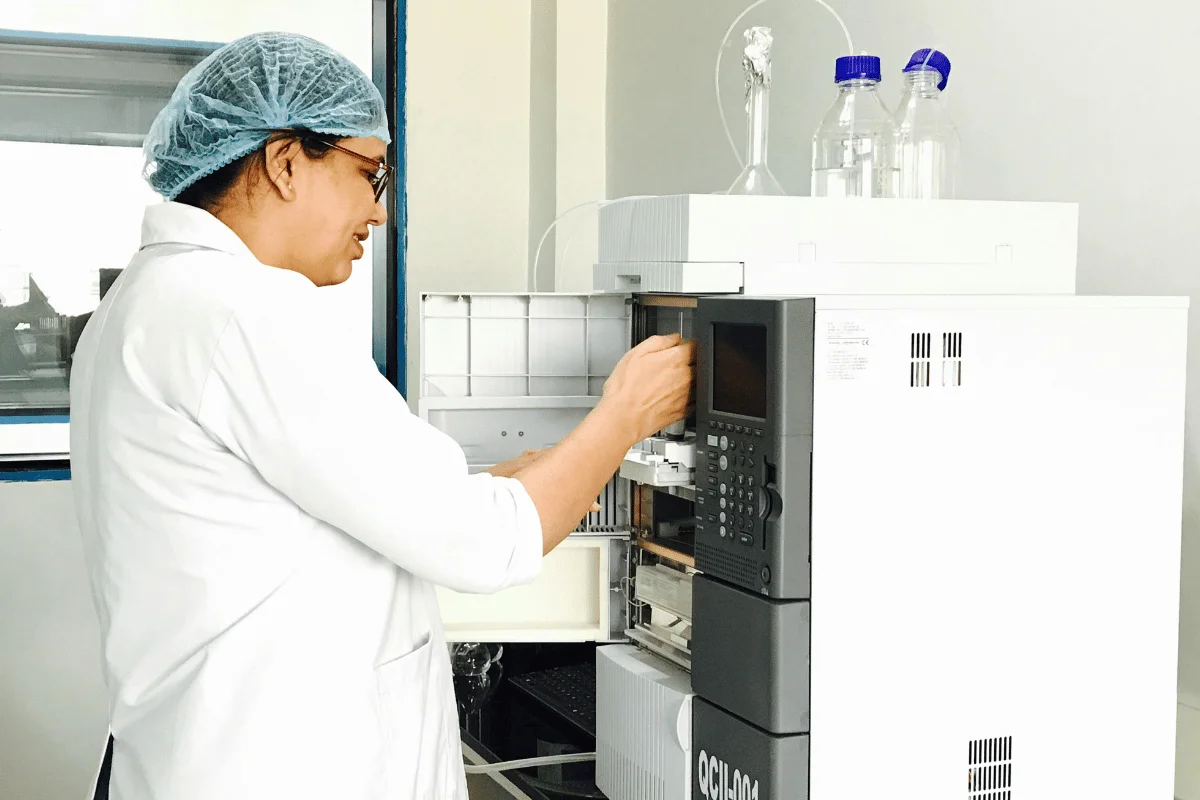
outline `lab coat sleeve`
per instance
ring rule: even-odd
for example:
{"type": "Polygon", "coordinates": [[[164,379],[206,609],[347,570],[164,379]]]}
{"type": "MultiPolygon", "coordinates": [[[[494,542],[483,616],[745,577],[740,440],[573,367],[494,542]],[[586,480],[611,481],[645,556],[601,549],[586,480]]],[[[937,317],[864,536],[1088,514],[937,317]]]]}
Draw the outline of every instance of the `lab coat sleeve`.
{"type": "Polygon", "coordinates": [[[309,514],[348,534],[418,577],[458,591],[488,593],[535,579],[541,569],[543,544],[539,514],[520,481],[485,474],[469,475],[464,453],[454,441],[411,413],[403,397],[380,373],[371,359],[344,352],[331,324],[325,324],[309,293],[291,301],[283,318],[257,312],[234,313],[221,336],[198,408],[197,419],[216,441],[253,466],[267,482],[309,514]]]}

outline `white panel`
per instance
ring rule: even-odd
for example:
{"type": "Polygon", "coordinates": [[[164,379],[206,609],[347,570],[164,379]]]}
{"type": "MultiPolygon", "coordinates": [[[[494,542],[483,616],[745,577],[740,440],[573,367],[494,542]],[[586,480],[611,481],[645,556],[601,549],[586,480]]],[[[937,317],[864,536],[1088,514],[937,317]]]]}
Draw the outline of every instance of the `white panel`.
{"type": "Polygon", "coordinates": [[[625,548],[625,536],[607,537],[568,538],[545,558],[540,576],[531,584],[513,587],[491,595],[463,594],[439,588],[439,603],[448,641],[489,642],[533,642],[606,641],[612,638],[611,628],[613,573],[620,548],[625,548]]]}
{"type": "Polygon", "coordinates": [[[596,784],[609,800],[679,800],[690,796],[692,693],[689,674],[669,663],[626,644],[597,648],[596,784]]]}
{"type": "Polygon", "coordinates": [[[419,402],[419,415],[455,440],[463,449],[469,465],[481,469],[518,456],[525,451],[553,446],[577,426],[596,404],[599,398],[583,397],[543,398],[514,397],[422,398],[419,402]]]}
{"type": "Polygon", "coordinates": [[[848,294],[903,295],[919,294],[986,295],[1073,294],[1075,290],[1074,274],[1063,270],[1039,270],[1025,271],[980,265],[955,265],[924,263],[902,265],[863,263],[859,264],[747,262],[744,266],[745,294],[760,296],[812,296],[848,294]]]}
{"type": "Polygon", "coordinates": [[[523,396],[558,397],[600,396],[604,380],[627,349],[630,338],[630,311],[623,297],[597,295],[509,294],[431,295],[422,296],[421,315],[423,355],[421,397],[494,397],[503,406],[502,398],[523,396]]]}
{"type": "Polygon", "coordinates": [[[811,796],[818,800],[858,797],[865,730],[871,730],[871,773],[888,776],[888,797],[897,800],[963,799],[969,740],[1013,736],[1013,796],[1034,800],[1069,797],[1114,800],[1171,796],[1175,735],[1186,315],[1183,308],[1113,308],[1117,301],[1057,298],[1058,310],[1037,302],[1028,309],[971,309],[817,311],[812,544],[812,618],[812,728],[811,796]],[[928,334],[934,343],[931,361],[942,361],[942,333],[961,333],[962,385],[911,386],[911,334],[928,334]],[[870,355],[847,370],[839,332],[851,325],[869,339],[870,355]],[[1134,731],[1114,751],[1114,732],[1134,731]]]}
{"type": "MultiPolygon", "coordinates": [[[[632,200],[607,206],[600,211],[600,264],[687,262],[797,264],[846,274],[859,285],[835,290],[845,293],[896,292],[896,288],[877,286],[873,280],[892,271],[902,276],[913,267],[928,271],[919,292],[964,291],[927,284],[931,278],[964,272],[978,275],[968,292],[1074,292],[1078,209],[1073,204],[963,201],[913,201],[709,195],[677,195],[632,200]]],[[[780,290],[769,283],[754,285],[747,274],[746,293],[780,294],[780,290]]],[[[600,288],[609,289],[610,275],[598,276],[600,288]]]]}
{"type": "Polygon", "coordinates": [[[741,263],[651,262],[627,262],[623,263],[599,263],[593,267],[593,287],[596,291],[626,293],[630,292],[649,293],[706,294],[737,293],[743,288],[743,267],[741,263]]]}

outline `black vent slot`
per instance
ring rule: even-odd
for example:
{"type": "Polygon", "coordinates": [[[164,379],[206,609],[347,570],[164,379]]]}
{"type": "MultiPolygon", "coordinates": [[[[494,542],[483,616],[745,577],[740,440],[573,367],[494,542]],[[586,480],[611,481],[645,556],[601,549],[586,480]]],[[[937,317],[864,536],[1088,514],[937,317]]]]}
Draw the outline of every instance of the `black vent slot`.
{"type": "Polygon", "coordinates": [[[1012,778],[1012,736],[999,738],[975,740],[969,743],[968,800],[1011,800],[1012,778]]]}
{"type": "Polygon", "coordinates": [[[626,501],[622,499],[619,478],[614,477],[606,486],[597,502],[601,507],[600,512],[590,512],[575,529],[576,532],[605,533],[614,533],[624,531],[628,526],[623,524],[622,513],[625,509],[626,501]]]}
{"type": "Polygon", "coordinates": [[[930,386],[930,380],[932,344],[932,333],[911,333],[910,338],[910,387],[917,388],[922,388],[930,386]]]}
{"type": "Polygon", "coordinates": [[[962,333],[943,333],[942,335],[943,353],[942,351],[943,358],[961,358],[962,354],[962,333]]]}
{"type": "Polygon", "coordinates": [[[962,385],[962,360],[963,334],[959,332],[942,333],[942,385],[946,387],[953,387],[962,385]]]}

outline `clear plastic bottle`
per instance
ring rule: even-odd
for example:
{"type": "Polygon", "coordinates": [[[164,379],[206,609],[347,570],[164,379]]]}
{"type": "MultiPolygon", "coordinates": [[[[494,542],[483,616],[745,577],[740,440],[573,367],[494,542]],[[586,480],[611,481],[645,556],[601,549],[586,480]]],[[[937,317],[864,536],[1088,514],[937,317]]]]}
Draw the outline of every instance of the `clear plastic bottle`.
{"type": "Polygon", "coordinates": [[[746,46],[744,50],[743,63],[746,79],[747,148],[746,152],[747,162],[745,167],[726,192],[732,195],[769,195],[778,196],[786,194],[767,165],[768,124],[769,120],[769,92],[771,80],[771,53],[772,37],[770,28],[758,26],[745,31],[746,46]]]}
{"type": "Polygon", "coordinates": [[[960,146],[959,135],[942,102],[941,95],[947,84],[951,66],[949,59],[939,51],[926,48],[915,52],[904,70],[906,85],[895,116],[896,134],[896,163],[899,168],[897,197],[908,199],[945,199],[955,197],[960,146]]]}
{"type": "Polygon", "coordinates": [[[878,87],[881,80],[881,61],[876,55],[842,56],[836,60],[835,79],[839,91],[837,99],[828,111],[814,136],[813,147],[811,195],[815,197],[894,197],[894,119],[879,96],[878,87]]]}

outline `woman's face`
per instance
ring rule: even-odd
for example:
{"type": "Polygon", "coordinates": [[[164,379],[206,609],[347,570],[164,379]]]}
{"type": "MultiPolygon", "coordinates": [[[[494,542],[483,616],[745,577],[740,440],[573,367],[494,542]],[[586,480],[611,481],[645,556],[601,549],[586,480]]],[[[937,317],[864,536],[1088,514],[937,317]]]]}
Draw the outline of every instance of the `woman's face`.
{"type": "Polygon", "coordinates": [[[385,159],[386,145],[376,138],[350,138],[337,140],[337,145],[362,156],[369,162],[332,148],[321,158],[310,158],[300,150],[293,161],[289,180],[293,196],[289,211],[288,267],[307,276],[318,286],[341,284],[350,277],[353,262],[363,257],[370,228],[386,223],[387,213],[382,201],[377,202],[372,181],[377,169],[371,165],[385,159]]]}

